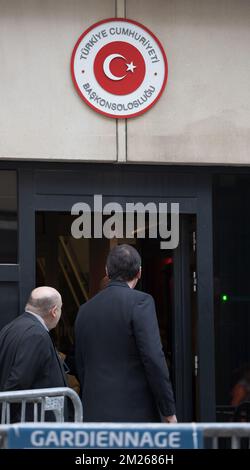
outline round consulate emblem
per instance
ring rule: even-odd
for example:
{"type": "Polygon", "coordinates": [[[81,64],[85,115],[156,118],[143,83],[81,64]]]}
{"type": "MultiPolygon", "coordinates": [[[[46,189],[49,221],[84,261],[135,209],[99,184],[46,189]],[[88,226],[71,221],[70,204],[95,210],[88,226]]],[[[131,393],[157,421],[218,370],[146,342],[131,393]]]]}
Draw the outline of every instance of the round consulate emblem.
{"type": "Polygon", "coordinates": [[[72,53],[71,64],[72,79],[79,95],[85,102],[97,112],[113,118],[130,118],[141,114],[151,108],[160,97],[166,85],[168,69],[166,56],[162,46],[156,37],[144,26],[132,20],[113,18],[96,23],[83,33],[77,42],[72,53]]]}

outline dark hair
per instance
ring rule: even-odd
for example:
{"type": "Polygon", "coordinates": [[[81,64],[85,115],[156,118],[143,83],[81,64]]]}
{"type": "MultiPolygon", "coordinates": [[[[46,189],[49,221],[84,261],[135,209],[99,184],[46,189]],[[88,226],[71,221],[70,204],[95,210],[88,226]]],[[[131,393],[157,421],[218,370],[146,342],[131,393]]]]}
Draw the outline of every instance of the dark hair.
{"type": "Polygon", "coordinates": [[[137,250],[130,245],[122,244],[114,247],[110,252],[107,259],[107,269],[109,278],[113,280],[130,281],[135,278],[136,275],[140,269],[141,265],[141,258],[137,250]]]}

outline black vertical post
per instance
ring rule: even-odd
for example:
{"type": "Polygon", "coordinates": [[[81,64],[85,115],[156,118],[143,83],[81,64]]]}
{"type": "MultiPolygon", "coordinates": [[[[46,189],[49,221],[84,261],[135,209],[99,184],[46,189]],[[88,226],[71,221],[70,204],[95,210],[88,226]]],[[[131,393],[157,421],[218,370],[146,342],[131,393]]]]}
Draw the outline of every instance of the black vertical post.
{"type": "Polygon", "coordinates": [[[186,422],[193,420],[192,377],[192,330],[190,296],[190,257],[188,216],[182,215],[180,219],[180,236],[179,245],[174,254],[174,301],[173,336],[174,378],[176,399],[177,413],[178,420],[186,422]]]}
{"type": "Polygon", "coordinates": [[[35,286],[35,262],[36,258],[35,247],[35,220],[34,199],[33,176],[33,171],[30,169],[19,169],[18,180],[19,195],[18,199],[19,215],[18,223],[19,231],[19,299],[20,313],[22,313],[27,299],[30,292],[35,286]]]}
{"type": "Polygon", "coordinates": [[[210,176],[204,184],[202,191],[198,200],[197,227],[197,276],[198,288],[197,286],[198,302],[197,335],[198,357],[198,371],[199,409],[199,421],[206,422],[215,421],[215,405],[216,401],[215,392],[215,370],[214,331],[214,308],[213,285],[213,241],[212,218],[212,177],[210,176]]]}

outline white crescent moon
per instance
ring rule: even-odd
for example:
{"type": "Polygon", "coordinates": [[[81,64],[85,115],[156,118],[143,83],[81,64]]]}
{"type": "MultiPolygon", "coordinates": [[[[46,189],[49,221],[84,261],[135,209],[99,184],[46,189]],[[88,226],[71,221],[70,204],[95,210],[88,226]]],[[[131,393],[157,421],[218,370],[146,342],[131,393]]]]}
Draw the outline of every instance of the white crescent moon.
{"type": "Polygon", "coordinates": [[[126,75],[126,74],[120,77],[116,76],[111,72],[110,68],[110,64],[113,59],[117,58],[121,58],[125,60],[126,60],[125,57],[119,54],[109,54],[111,55],[107,56],[103,63],[103,70],[105,74],[109,79],[117,81],[118,80],[122,80],[126,75]]]}

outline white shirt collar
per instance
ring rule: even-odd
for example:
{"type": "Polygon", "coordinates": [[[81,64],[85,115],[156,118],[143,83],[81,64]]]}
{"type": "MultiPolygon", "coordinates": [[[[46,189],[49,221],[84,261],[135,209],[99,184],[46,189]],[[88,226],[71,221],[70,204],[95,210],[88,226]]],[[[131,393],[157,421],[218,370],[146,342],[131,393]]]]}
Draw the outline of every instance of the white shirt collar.
{"type": "Polygon", "coordinates": [[[36,317],[48,332],[49,332],[49,330],[46,325],[42,317],[35,313],[31,311],[27,310],[24,311],[36,317]]]}

